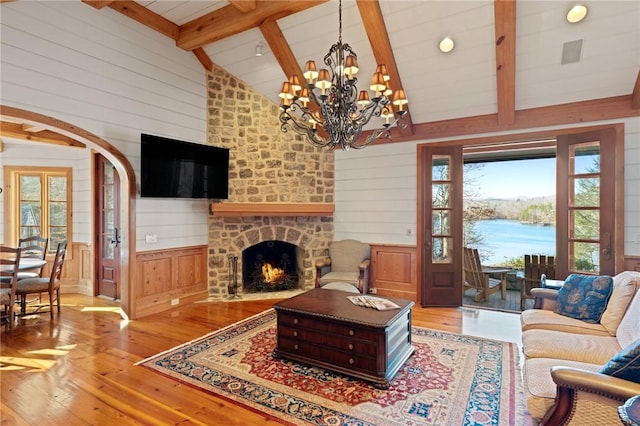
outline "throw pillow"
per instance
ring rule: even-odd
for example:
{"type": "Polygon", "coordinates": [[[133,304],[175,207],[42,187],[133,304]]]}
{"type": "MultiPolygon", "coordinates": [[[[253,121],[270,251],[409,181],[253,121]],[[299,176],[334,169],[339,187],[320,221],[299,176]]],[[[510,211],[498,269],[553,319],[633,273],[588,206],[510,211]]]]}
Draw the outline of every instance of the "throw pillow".
{"type": "Polygon", "coordinates": [[[628,380],[636,383],[640,383],[640,340],[637,340],[620,351],[600,370],[600,373],[628,380]]]}
{"type": "Polygon", "coordinates": [[[613,279],[608,276],[595,276],[576,274],[572,274],[565,281],[558,293],[556,308],[556,312],[562,315],[581,320],[590,323],[598,323],[602,316],[612,292],[613,284],[613,279]]]}

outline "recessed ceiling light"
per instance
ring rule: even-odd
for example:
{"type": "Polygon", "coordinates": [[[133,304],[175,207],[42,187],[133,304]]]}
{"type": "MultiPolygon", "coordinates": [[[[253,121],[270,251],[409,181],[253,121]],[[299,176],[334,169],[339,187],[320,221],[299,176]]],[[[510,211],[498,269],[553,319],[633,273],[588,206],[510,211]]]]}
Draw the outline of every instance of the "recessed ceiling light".
{"type": "Polygon", "coordinates": [[[449,37],[446,37],[441,40],[439,44],[439,48],[443,53],[447,53],[452,51],[455,45],[454,41],[449,37]]]}
{"type": "Polygon", "coordinates": [[[582,5],[575,5],[568,11],[566,19],[570,23],[577,23],[583,20],[586,16],[588,12],[586,6],[582,5]]]}

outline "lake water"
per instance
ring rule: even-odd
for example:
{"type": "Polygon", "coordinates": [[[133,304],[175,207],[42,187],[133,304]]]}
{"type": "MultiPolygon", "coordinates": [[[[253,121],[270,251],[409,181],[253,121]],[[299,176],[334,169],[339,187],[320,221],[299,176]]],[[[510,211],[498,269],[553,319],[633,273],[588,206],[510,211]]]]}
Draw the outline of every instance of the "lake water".
{"type": "Polygon", "coordinates": [[[506,258],[522,257],[526,254],[536,254],[555,255],[555,232],[556,230],[554,226],[547,226],[524,224],[514,220],[485,220],[477,222],[476,228],[485,238],[485,244],[480,250],[482,255],[487,254],[485,247],[492,252],[488,258],[483,257],[482,263],[486,265],[492,265],[502,263],[506,258]]]}

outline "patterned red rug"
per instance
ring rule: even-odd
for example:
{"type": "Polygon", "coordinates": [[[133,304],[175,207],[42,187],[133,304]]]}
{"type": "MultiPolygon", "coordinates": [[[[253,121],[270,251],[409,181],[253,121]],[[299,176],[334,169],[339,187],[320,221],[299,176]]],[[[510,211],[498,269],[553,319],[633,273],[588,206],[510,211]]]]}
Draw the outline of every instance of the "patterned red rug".
{"type": "Polygon", "coordinates": [[[327,425],[519,425],[525,423],[522,384],[518,361],[518,349],[515,344],[413,327],[412,339],[416,352],[399,371],[388,390],[380,390],[365,382],[315,367],[272,357],[276,334],[275,310],[268,310],[260,314],[145,360],[138,364],[172,378],[265,414],[283,423],[327,425]]]}

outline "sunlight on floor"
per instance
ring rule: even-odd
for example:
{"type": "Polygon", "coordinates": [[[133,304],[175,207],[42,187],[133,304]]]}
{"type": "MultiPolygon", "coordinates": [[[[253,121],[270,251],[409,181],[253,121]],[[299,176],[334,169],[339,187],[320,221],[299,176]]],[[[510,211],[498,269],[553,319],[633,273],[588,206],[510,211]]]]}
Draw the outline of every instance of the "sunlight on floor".
{"type": "MultiPolygon", "coordinates": [[[[13,357],[0,356],[0,372],[13,371],[29,369],[33,372],[44,372],[56,365],[57,361],[52,359],[35,358],[13,357]]],[[[71,345],[59,346],[55,348],[37,350],[26,352],[29,354],[44,356],[65,356],[69,354],[71,350],[75,349],[77,345],[71,345]]]]}
{"type": "Polygon", "coordinates": [[[128,321],[130,321],[128,316],[127,315],[121,307],[83,307],[80,312],[110,312],[119,314],[123,320],[128,321]]]}

